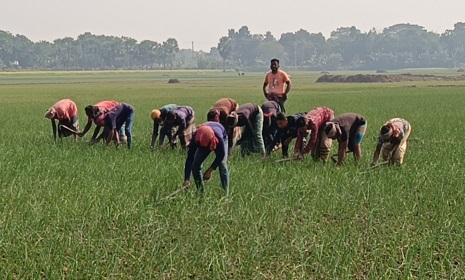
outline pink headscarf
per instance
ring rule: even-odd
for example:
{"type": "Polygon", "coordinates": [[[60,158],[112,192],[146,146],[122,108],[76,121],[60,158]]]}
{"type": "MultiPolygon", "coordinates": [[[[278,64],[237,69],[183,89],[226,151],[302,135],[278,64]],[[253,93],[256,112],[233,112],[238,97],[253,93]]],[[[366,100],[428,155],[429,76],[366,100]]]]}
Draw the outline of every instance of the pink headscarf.
{"type": "Polygon", "coordinates": [[[198,146],[205,148],[210,148],[211,152],[215,150],[219,141],[218,140],[214,133],[213,129],[210,126],[202,125],[200,126],[199,126],[197,131],[196,133],[195,140],[198,146]]]}

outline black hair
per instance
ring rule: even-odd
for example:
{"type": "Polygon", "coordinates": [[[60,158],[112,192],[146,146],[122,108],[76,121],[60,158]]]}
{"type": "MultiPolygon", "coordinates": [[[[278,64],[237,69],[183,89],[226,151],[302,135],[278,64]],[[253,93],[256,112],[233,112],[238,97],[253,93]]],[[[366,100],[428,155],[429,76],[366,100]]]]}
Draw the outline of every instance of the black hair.
{"type": "Polygon", "coordinates": [[[326,126],[324,129],[324,133],[327,135],[330,133],[334,125],[335,124],[331,123],[327,125],[326,126]]]}
{"type": "Polygon", "coordinates": [[[85,112],[87,116],[91,118],[95,117],[96,113],[95,109],[94,111],[94,107],[93,105],[89,105],[85,107],[85,112]]]}
{"type": "Polygon", "coordinates": [[[302,117],[304,116],[300,117],[296,120],[295,124],[297,128],[299,128],[303,127],[307,125],[306,118],[307,117],[302,117]]]}
{"type": "Polygon", "coordinates": [[[273,58],[272,60],[271,58],[271,63],[276,62],[279,64],[280,63],[279,59],[275,58],[273,58]]]}
{"type": "Polygon", "coordinates": [[[271,126],[272,121],[271,117],[272,119],[272,116],[264,116],[263,121],[263,127],[267,127],[271,126]]]}
{"type": "Polygon", "coordinates": [[[226,119],[226,122],[229,127],[233,127],[236,126],[237,122],[236,118],[233,116],[229,115],[226,119]]]}
{"type": "Polygon", "coordinates": [[[219,111],[215,109],[211,109],[207,114],[207,121],[215,121],[213,120],[217,117],[215,116],[219,116],[219,111]]]}
{"type": "Polygon", "coordinates": [[[380,131],[381,135],[384,135],[388,133],[391,129],[388,125],[384,125],[384,127],[383,125],[380,131]]]}
{"type": "Polygon", "coordinates": [[[280,112],[278,113],[277,113],[276,117],[276,121],[285,121],[287,118],[285,114],[286,113],[280,112]]]}
{"type": "Polygon", "coordinates": [[[166,116],[165,120],[168,121],[174,121],[176,118],[176,113],[172,111],[169,111],[166,116]]]}

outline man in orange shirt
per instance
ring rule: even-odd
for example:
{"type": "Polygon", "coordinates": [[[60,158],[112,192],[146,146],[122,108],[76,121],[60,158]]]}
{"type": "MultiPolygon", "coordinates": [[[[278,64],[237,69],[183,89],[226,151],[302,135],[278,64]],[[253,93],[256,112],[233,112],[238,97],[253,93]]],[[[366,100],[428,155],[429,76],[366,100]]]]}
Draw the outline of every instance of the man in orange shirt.
{"type": "Polygon", "coordinates": [[[279,60],[275,58],[272,58],[270,67],[271,71],[266,74],[263,86],[263,92],[266,99],[278,102],[281,108],[281,112],[285,112],[284,104],[287,99],[287,95],[291,88],[291,82],[289,77],[286,72],[279,69],[279,60]]]}
{"type": "MultiPolygon", "coordinates": [[[[52,127],[53,133],[54,141],[56,141],[57,130],[57,126],[55,120],[58,120],[58,137],[60,138],[69,136],[73,133],[69,130],[61,128],[65,126],[71,130],[78,131],[79,127],[79,123],[78,110],[76,104],[72,100],[68,99],[63,99],[54,104],[51,108],[49,108],[45,114],[45,117],[51,120],[52,127]]],[[[77,140],[77,136],[75,133],[74,136],[75,140],[77,140]]]]}

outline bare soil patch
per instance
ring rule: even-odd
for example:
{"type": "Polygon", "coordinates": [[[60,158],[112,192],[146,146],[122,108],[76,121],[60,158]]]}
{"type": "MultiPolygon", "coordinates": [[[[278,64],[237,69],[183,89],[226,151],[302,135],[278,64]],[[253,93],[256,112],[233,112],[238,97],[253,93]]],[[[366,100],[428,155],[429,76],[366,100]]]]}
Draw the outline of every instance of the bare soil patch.
{"type": "Polygon", "coordinates": [[[316,81],[318,83],[380,83],[399,82],[430,81],[465,81],[465,75],[455,76],[446,76],[424,75],[417,75],[406,73],[407,74],[402,74],[394,75],[396,74],[386,75],[360,74],[352,75],[328,75],[326,74],[319,77],[316,81]]]}

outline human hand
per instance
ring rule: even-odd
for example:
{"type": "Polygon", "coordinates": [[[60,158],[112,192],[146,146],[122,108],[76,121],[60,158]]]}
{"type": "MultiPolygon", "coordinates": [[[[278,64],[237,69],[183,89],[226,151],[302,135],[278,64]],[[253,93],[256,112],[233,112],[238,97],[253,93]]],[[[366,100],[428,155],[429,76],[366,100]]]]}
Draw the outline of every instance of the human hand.
{"type": "Polygon", "coordinates": [[[203,179],[206,181],[210,180],[212,172],[214,171],[212,170],[214,169],[210,168],[206,170],[203,176],[203,179]]]}

